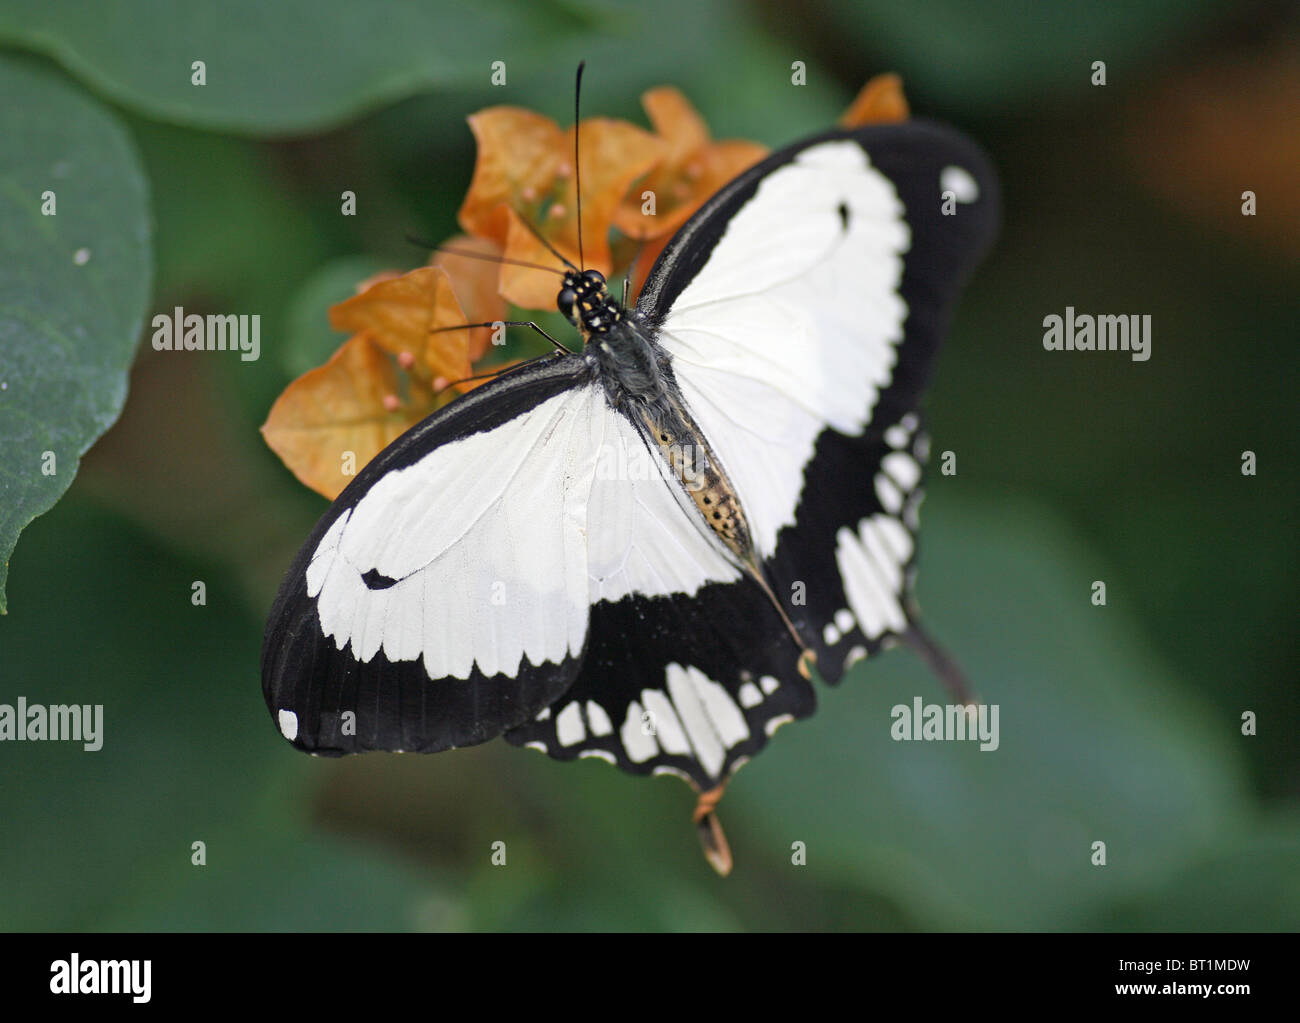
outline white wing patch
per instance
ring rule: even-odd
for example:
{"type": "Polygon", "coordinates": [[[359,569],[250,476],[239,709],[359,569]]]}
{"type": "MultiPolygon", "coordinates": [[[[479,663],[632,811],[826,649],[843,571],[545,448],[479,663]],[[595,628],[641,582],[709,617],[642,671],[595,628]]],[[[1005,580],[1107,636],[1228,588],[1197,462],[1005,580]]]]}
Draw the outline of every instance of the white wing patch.
{"type": "MultiPolygon", "coordinates": [[[[476,666],[484,675],[517,674],[523,658],[536,665],[578,655],[584,646],[591,602],[641,594],[693,593],[707,582],[736,580],[740,576],[684,509],[685,496],[662,459],[651,454],[630,421],[607,406],[603,390],[597,384],[557,395],[498,427],[442,445],[413,464],[382,476],[353,508],[340,515],[321,540],[306,571],[308,596],[316,598],[323,633],[365,663],[382,651],[390,661],[422,660],[429,678],[468,679],[476,666]],[[380,577],[374,589],[364,578],[372,572],[380,577]]],[[[583,741],[587,730],[579,707],[556,722],[567,745],[583,741]]]]}
{"type": "Polygon", "coordinates": [[[341,649],[350,642],[356,658],[369,662],[381,648],[392,661],[422,660],[429,678],[468,678],[475,665],[485,674],[516,673],[524,656],[534,664],[559,661],[582,650],[588,618],[586,561],[587,500],[594,477],[595,453],[611,415],[598,388],[589,386],[560,394],[494,429],[442,445],[409,466],[386,473],[324,536],[307,571],[307,595],[316,598],[322,630],[341,649]],[[373,590],[362,577],[372,570],[393,583],[373,590]]]}
{"type": "Polygon", "coordinates": [[[586,736],[586,731],[580,706],[575,702],[570,702],[556,717],[557,736],[561,745],[568,746],[574,745],[584,740],[586,736]]]}
{"type": "MultiPolygon", "coordinates": [[[[641,701],[631,701],[618,734],[627,757],[632,763],[643,763],[661,754],[693,756],[710,776],[719,778],[728,750],[750,738],[750,730],[743,711],[724,686],[712,680],[696,667],[672,663],[666,666],[664,688],[642,690],[641,701]]],[[[741,703],[748,709],[763,701],[758,689],[748,682],[741,692],[741,703]]]]}
{"type": "Polygon", "coordinates": [[[295,712],[285,709],[278,710],[277,720],[280,730],[284,737],[291,742],[297,737],[298,729],[298,720],[295,712]]]}
{"type": "Polygon", "coordinates": [[[627,418],[614,415],[597,458],[595,478],[588,507],[593,530],[588,531],[590,602],[614,601],[635,592],[647,595],[678,593],[692,596],[704,583],[735,581],[741,574],[725,559],[718,545],[709,540],[698,525],[698,510],[686,507],[687,498],[664,459],[651,450],[627,418]]]}
{"type": "Polygon", "coordinates": [[[752,198],[731,219],[704,266],[678,297],[665,320],[659,340],[674,358],[673,368],[686,400],[739,493],[761,557],[772,556],[780,528],[792,523],[817,436],[827,425],[849,435],[860,435],[893,371],[908,309],[898,292],[911,235],[894,184],[871,165],[863,149],[853,141],[833,141],[814,146],[762,180],[752,198]]]}
{"type": "Polygon", "coordinates": [[[940,176],[940,185],[941,193],[951,191],[956,201],[966,204],[975,202],[979,197],[980,192],[978,184],[972,175],[964,168],[954,165],[950,165],[942,170],[940,176]]]}
{"type": "MultiPolygon", "coordinates": [[[[907,619],[902,605],[908,567],[914,552],[913,536],[903,519],[914,519],[920,496],[921,467],[915,454],[929,442],[921,434],[912,439],[920,423],[911,413],[885,433],[886,442],[895,449],[885,456],[873,482],[884,511],[860,520],[856,531],[844,526],[837,533],[836,560],[850,607],[835,613],[836,636],[824,636],[828,646],[840,640],[840,633],[847,634],[855,622],[870,641],[906,629],[907,619]]],[[[846,655],[845,668],[866,654],[857,646],[846,655]]]]}

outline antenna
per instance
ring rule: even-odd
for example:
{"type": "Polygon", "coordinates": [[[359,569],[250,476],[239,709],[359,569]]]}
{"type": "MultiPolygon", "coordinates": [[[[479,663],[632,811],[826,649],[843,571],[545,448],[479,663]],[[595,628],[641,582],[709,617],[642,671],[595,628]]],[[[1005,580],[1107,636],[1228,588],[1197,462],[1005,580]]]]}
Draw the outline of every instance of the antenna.
{"type": "Polygon", "coordinates": [[[583,254],[582,214],[581,205],[581,181],[579,151],[580,98],[582,78],[585,65],[585,60],[578,64],[575,88],[574,158],[575,184],[576,195],[579,261],[585,270],[585,260],[583,254]]]}
{"type": "Polygon", "coordinates": [[[483,253],[474,252],[449,246],[434,244],[417,236],[408,234],[405,239],[411,244],[434,251],[465,258],[477,259],[496,263],[513,265],[545,271],[563,276],[563,271],[536,263],[483,253]]]}
{"type": "Polygon", "coordinates": [[[552,245],[532,223],[517,210],[513,210],[517,217],[541,244],[559,260],[575,271],[579,269],[552,245]]]}

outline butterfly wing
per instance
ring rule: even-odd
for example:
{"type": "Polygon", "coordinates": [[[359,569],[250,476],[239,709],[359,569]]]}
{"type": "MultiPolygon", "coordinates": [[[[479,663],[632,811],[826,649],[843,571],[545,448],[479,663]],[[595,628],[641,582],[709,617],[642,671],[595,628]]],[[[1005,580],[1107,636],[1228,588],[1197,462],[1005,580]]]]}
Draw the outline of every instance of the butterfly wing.
{"type": "Polygon", "coordinates": [[[272,607],[263,647],[263,690],[270,710],[287,739],[304,751],[334,754],[378,749],[432,751],[482,742],[536,713],[571,684],[586,640],[588,614],[585,530],[586,497],[595,470],[592,454],[607,416],[603,397],[580,358],[557,357],[503,376],[434,414],[398,439],[364,468],[320,520],[294,562],[272,607]]]}
{"type": "Polygon", "coordinates": [[[873,651],[906,628],[922,467],[927,445],[916,411],[959,287],[993,239],[998,217],[997,181],[986,158],[973,144],[948,129],[916,121],[827,133],[774,154],[727,185],[687,223],[662,253],[643,290],[638,308],[659,327],[659,341],[671,354],[677,383],[741,496],[769,579],[830,682],[838,679],[846,662],[873,651]]]}

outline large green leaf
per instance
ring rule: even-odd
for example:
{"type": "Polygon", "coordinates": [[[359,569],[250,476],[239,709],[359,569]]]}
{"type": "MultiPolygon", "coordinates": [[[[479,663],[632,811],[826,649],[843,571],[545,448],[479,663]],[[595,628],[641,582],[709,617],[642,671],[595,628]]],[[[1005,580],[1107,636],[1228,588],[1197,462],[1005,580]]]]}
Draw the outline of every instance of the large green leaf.
{"type": "MultiPolygon", "coordinates": [[[[986,753],[970,742],[893,741],[891,708],[950,699],[914,656],[897,650],[860,665],[836,692],[823,690],[819,715],[778,733],[771,749],[740,774],[728,795],[735,832],[759,830],[789,862],[791,842],[806,842],[808,871],[849,880],[893,898],[916,922],[929,927],[1050,928],[1076,926],[1101,905],[1157,885],[1241,829],[1249,813],[1239,760],[1231,748],[1240,722],[1213,719],[1177,686],[1128,619],[1119,572],[1113,574],[1044,510],[1005,497],[994,504],[945,493],[924,514],[922,584],[928,620],[968,669],[983,700],[999,706],[1000,747],[986,753]],[[1108,606],[1091,605],[1091,582],[1109,580],[1108,606]],[[1106,866],[1092,865],[1093,842],[1106,845],[1106,866]]],[[[955,492],[962,477],[938,478],[931,488],[955,492]]]]}
{"type": "Polygon", "coordinates": [[[1249,834],[1237,836],[1154,889],[1137,896],[1125,905],[1104,911],[1090,923],[1098,929],[1123,932],[1142,931],[1214,932],[1273,931],[1295,933],[1300,927],[1300,818],[1292,811],[1263,815],[1249,834]]]}
{"type": "Polygon", "coordinates": [[[146,182],[128,137],[113,117],[54,72],[24,60],[0,56],[0,139],[0,351],[0,612],[6,608],[4,590],[9,558],[21,529],[53,505],[72,483],[82,454],[116,419],[126,398],[128,370],[141,329],[150,284],[151,254],[146,182]],[[42,214],[45,194],[53,192],[54,215],[42,214]]]}
{"type": "Polygon", "coordinates": [[[1142,3],[1081,4],[1047,0],[1028,4],[1020,0],[985,0],[977,5],[961,0],[932,0],[924,5],[905,0],[826,0],[823,7],[847,51],[881,56],[921,92],[942,96],[951,104],[993,110],[1034,105],[1054,96],[1086,95],[1088,91],[1124,87],[1150,72],[1151,62],[1179,36],[1188,37],[1227,12],[1227,5],[1213,0],[1148,0],[1142,3]],[[1107,86],[1092,86],[1093,62],[1107,63],[1107,86]]]}
{"type": "Polygon", "coordinates": [[[493,102],[520,102],[519,85],[538,86],[548,73],[560,73],[563,85],[551,90],[561,107],[571,99],[572,68],[584,57],[630,82],[629,65],[643,74],[663,75],[667,70],[717,58],[736,17],[733,3],[677,0],[659,5],[519,0],[374,0],[368,4],[344,0],[229,0],[219,5],[174,3],[169,0],[119,0],[110,6],[78,0],[51,0],[38,6],[1,0],[0,39],[44,53],[117,102],[149,117],[191,126],[254,134],[302,134],[318,131],[402,97],[437,88],[489,88],[496,60],[505,62],[506,87],[491,88],[493,102]],[[205,85],[193,84],[193,62],[202,60],[205,85]]]}
{"type": "Polygon", "coordinates": [[[428,87],[491,74],[489,53],[512,56],[502,44],[513,24],[525,40],[544,30],[545,20],[530,18],[527,5],[507,2],[357,3],[290,0],[269,4],[254,0],[237,0],[221,4],[176,4],[168,0],[132,0],[106,5],[78,0],[56,0],[36,6],[10,2],[0,3],[0,38],[44,52],[121,104],[162,120],[208,128],[261,133],[305,132],[323,127],[356,112],[428,87]],[[204,63],[204,85],[193,84],[193,63],[204,63]]]}
{"type": "Polygon", "coordinates": [[[0,623],[4,671],[3,703],[102,705],[102,748],[89,751],[79,742],[0,741],[0,816],[8,839],[0,844],[0,930],[409,929],[440,925],[423,912],[439,892],[409,864],[375,850],[310,835],[310,806],[299,783],[314,762],[287,749],[267,715],[256,678],[261,622],[242,607],[230,574],[173,556],[138,531],[73,499],[37,523],[15,560],[15,578],[32,595],[0,623]],[[194,581],[204,581],[206,604],[193,603],[194,581]],[[192,863],[194,842],[204,842],[205,865],[192,863]]]}

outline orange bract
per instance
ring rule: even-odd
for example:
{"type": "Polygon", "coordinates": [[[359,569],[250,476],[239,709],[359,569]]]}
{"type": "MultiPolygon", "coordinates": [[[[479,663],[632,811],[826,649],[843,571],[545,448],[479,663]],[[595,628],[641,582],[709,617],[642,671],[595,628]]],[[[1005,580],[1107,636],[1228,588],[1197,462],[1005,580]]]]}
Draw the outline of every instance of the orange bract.
{"type": "Polygon", "coordinates": [[[413,398],[393,409],[392,400],[398,394],[398,376],[388,355],[365,334],[358,334],[341,346],[326,364],[299,377],[280,395],[261,429],[264,439],[301,482],[332,500],[370,459],[432,410],[432,396],[425,392],[424,401],[413,398]]]}
{"type": "Polygon", "coordinates": [[[379,281],[358,295],[334,306],[330,312],[331,323],[336,329],[351,333],[364,333],[378,346],[403,360],[404,369],[423,380],[457,380],[470,375],[467,330],[435,332],[435,329],[465,324],[467,320],[445,270],[439,267],[424,267],[392,279],[379,281]]]}
{"type": "MultiPolygon", "coordinates": [[[[563,131],[549,119],[513,107],[495,107],[469,118],[479,148],[471,188],[459,213],[464,230],[503,245],[505,258],[564,268],[527,227],[528,223],[572,263],[579,264],[577,198],[573,159],[574,128],[563,131]]],[[[594,117],[581,123],[583,266],[611,274],[608,234],[615,211],[631,184],[657,164],[664,154],[662,141],[625,121],[594,117]]],[[[541,271],[502,264],[499,281],[500,295],[523,308],[546,309],[553,307],[559,278],[541,271]]]]}
{"type": "Polygon", "coordinates": [[[426,266],[402,275],[376,274],[358,295],[332,307],[329,314],[334,327],[353,334],[325,365],[298,377],[278,399],[262,429],[265,440],[301,481],[333,499],[348,482],[343,454],[350,451],[355,472],[393,440],[435,409],[445,396],[437,390],[472,374],[467,330],[434,332],[432,328],[466,323],[446,269],[426,266]]]}
{"type": "Polygon", "coordinates": [[[909,108],[903,93],[900,77],[892,72],[875,76],[864,85],[848,109],[838,121],[843,128],[879,123],[894,123],[907,120],[910,115],[909,108]]]}
{"type": "Polygon", "coordinates": [[[664,157],[633,195],[627,196],[614,215],[614,224],[626,235],[639,239],[655,239],[674,232],[709,198],[734,177],[767,155],[768,147],[745,141],[713,142],[704,121],[685,97],[674,87],[662,87],[643,93],[642,103],[664,147],[664,157]]]}
{"type": "MultiPolygon", "coordinates": [[[[447,274],[465,315],[465,322],[490,323],[506,319],[507,305],[498,290],[500,263],[496,261],[502,254],[502,247],[491,240],[460,235],[447,240],[444,244],[457,251],[477,253],[485,259],[457,255],[450,252],[434,252],[429,261],[430,265],[442,268],[447,274]]],[[[482,358],[491,341],[492,328],[475,328],[469,332],[468,358],[472,364],[482,358]]]]}

